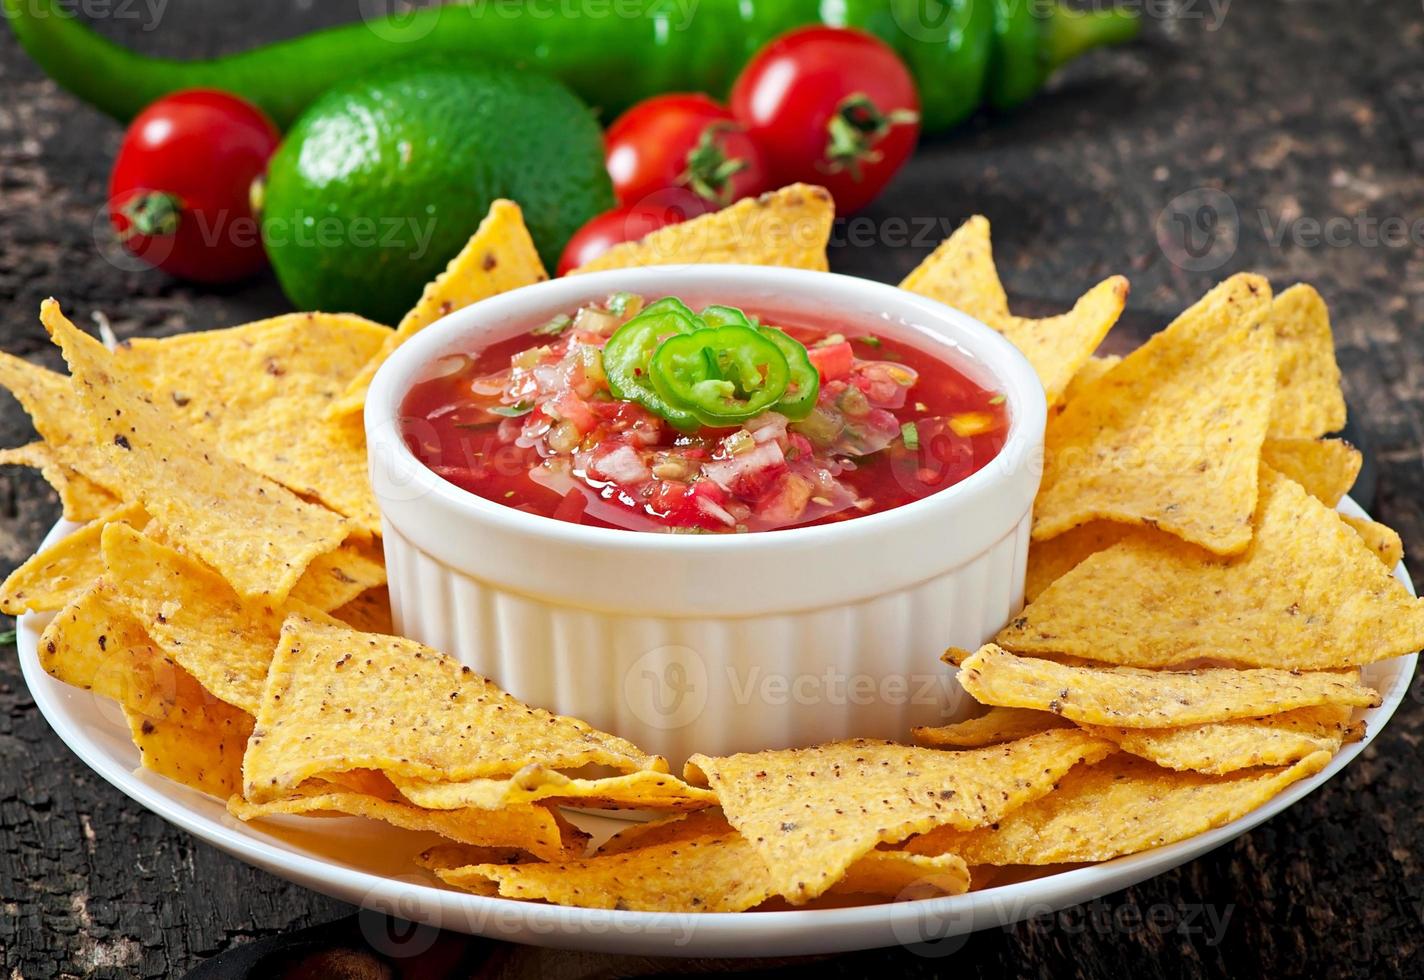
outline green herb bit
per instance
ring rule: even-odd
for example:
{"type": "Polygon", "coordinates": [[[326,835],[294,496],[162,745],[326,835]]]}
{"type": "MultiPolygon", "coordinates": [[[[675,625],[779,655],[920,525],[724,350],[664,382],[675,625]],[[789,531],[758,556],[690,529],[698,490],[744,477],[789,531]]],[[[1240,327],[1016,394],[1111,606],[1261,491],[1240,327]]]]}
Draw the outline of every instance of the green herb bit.
{"type": "Polygon", "coordinates": [[[498,406],[488,409],[493,414],[508,418],[517,418],[529,414],[535,406],[534,401],[522,400],[512,405],[506,406],[498,406]]]}
{"type": "Polygon", "coordinates": [[[559,336],[573,325],[573,318],[566,314],[560,314],[532,330],[531,334],[537,336],[559,336]]]}
{"type": "Polygon", "coordinates": [[[856,338],[860,343],[873,348],[879,348],[883,346],[883,341],[875,335],[866,335],[856,338]]]}
{"type": "Polygon", "coordinates": [[[998,394],[989,399],[988,404],[995,406],[1003,404],[1006,400],[1006,396],[1002,394],[998,394]]]}
{"type": "Polygon", "coordinates": [[[920,443],[918,429],[915,422],[906,422],[901,425],[902,440],[906,448],[913,451],[920,449],[920,443]]]}

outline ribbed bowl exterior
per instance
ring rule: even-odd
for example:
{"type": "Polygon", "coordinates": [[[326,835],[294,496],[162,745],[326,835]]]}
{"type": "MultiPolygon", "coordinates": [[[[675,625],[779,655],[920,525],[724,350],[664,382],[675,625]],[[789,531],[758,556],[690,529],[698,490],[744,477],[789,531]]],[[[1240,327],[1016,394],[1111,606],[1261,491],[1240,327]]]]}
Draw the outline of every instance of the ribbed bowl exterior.
{"type": "Polygon", "coordinates": [[[405,634],[452,655],[523,700],[582,719],[679,763],[694,752],[718,755],[855,737],[906,739],[912,726],[942,724],[969,715],[971,703],[940,656],[949,645],[973,649],[992,636],[1020,606],[1030,524],[1027,511],[1012,532],[966,563],[910,587],[880,592],[868,581],[862,600],[825,607],[736,618],[620,615],[519,594],[467,575],[426,554],[388,524],[384,537],[395,624],[405,634]]]}

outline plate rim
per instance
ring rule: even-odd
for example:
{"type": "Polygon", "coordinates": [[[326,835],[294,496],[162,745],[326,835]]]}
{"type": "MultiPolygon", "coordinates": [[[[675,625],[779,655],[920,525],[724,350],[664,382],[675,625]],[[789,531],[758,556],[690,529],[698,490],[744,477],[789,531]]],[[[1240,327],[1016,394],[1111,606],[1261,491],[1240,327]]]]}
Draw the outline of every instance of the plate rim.
{"type": "MultiPolygon", "coordinates": [[[[333,861],[276,846],[258,824],[233,826],[229,815],[215,820],[184,805],[182,799],[162,790],[168,780],[142,778],[86,732],[61,692],[76,691],[47,675],[38,663],[38,640],[50,614],[26,613],[16,619],[16,644],[23,678],[46,723],[82,763],[122,793],[171,824],[243,862],[307,888],[374,912],[427,926],[546,947],[641,955],[747,957],[842,952],[895,945],[915,947],[929,957],[956,951],[955,937],[1088,901],[1162,874],[1238,837],[1300,801],[1347,767],[1384,730],[1406,695],[1417,667],[1417,652],[1380,663],[1397,665],[1397,677],[1369,715],[1373,723],[1362,740],[1343,747],[1322,771],[1292,785],[1271,800],[1234,821],[1173,844],[1095,864],[955,896],[843,908],[734,913],[643,912],[565,907],[471,894],[342,866],[333,861]]],[[[39,551],[80,526],[60,518],[37,547],[39,551]]],[[[1347,496],[1338,509],[1351,516],[1370,516],[1347,496]]],[[[1402,561],[1392,573],[1413,593],[1412,579],[1402,561]]]]}

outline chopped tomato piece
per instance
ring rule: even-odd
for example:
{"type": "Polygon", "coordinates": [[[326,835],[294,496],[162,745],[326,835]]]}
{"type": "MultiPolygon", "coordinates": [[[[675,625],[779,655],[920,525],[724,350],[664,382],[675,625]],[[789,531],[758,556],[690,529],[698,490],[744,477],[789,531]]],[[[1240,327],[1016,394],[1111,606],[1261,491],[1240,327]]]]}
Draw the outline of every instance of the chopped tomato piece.
{"type": "Polygon", "coordinates": [[[851,344],[847,341],[828,346],[811,348],[808,352],[810,360],[820,373],[823,383],[846,378],[850,375],[855,359],[851,344]]]}

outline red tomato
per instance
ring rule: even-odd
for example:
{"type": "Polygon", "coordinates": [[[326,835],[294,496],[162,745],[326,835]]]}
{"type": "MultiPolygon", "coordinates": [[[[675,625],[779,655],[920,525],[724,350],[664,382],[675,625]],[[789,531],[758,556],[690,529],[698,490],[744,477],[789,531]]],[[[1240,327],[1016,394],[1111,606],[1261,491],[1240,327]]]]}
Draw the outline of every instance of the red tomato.
{"type": "Polygon", "coordinates": [[[687,190],[673,187],[662,189],[637,202],[615,208],[592,218],[568,241],[559,262],[557,272],[560,276],[597,258],[617,244],[640,239],[650,233],[668,225],[675,224],[714,210],[716,206],[687,190]]]}
{"type": "Polygon", "coordinates": [[[732,89],[731,110],[762,149],[777,186],[801,180],[823,185],[831,192],[841,213],[852,212],[871,202],[912,153],[919,133],[919,99],[913,79],[895,52],[879,39],[857,30],[809,26],[786,33],[763,48],[743,70],[732,89]]]}
{"type": "Polygon", "coordinates": [[[212,283],[240,280],[260,270],[266,263],[258,224],[249,202],[254,179],[262,175],[281,138],[277,128],[258,108],[226,92],[191,90],[163,97],[135,118],[125,135],[111,175],[109,197],[110,220],[126,249],[143,260],[181,278],[212,283]]]}
{"type": "Polygon", "coordinates": [[[697,195],[720,206],[770,189],[761,152],[726,108],[703,94],[670,94],[650,98],[632,107],[613,122],[605,135],[606,163],[619,204],[630,205],[657,191],[671,187],[685,187],[697,195]]]}

